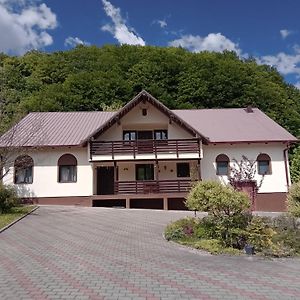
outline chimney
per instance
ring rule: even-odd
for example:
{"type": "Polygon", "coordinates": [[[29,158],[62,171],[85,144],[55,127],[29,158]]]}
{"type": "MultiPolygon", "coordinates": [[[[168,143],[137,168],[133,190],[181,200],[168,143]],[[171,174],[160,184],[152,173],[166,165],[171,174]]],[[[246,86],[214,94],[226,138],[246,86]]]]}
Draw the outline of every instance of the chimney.
{"type": "Polygon", "coordinates": [[[251,105],[248,105],[246,109],[244,110],[248,113],[253,113],[254,112],[251,105]]]}

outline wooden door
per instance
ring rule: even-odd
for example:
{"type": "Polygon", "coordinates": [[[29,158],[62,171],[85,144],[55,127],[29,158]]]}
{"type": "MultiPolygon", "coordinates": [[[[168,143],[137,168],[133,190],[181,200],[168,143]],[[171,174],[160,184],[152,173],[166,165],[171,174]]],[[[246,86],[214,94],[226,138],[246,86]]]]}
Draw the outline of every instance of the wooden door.
{"type": "Polygon", "coordinates": [[[114,167],[98,167],[97,170],[97,194],[100,195],[110,195],[114,194],[114,167]]]}

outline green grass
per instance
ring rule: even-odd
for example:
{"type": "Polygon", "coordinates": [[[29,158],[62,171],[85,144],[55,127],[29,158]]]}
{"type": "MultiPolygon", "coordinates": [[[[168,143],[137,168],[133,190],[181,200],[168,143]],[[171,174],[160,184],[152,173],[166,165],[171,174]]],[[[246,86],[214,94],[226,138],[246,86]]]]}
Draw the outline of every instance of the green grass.
{"type": "Polygon", "coordinates": [[[29,206],[23,206],[12,208],[9,213],[0,214],[0,229],[1,229],[9,224],[15,220],[21,217],[31,211],[35,206],[31,205],[29,206]]]}

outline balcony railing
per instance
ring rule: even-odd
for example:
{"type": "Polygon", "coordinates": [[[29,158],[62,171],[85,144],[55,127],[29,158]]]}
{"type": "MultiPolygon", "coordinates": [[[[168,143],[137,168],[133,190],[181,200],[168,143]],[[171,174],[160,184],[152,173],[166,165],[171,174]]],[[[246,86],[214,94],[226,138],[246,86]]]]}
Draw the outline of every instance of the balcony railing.
{"type": "Polygon", "coordinates": [[[189,191],[191,187],[192,181],[188,179],[189,180],[157,180],[135,181],[119,181],[115,182],[115,194],[139,194],[160,193],[176,193],[185,192],[185,193],[189,191]]]}
{"type": "Polygon", "coordinates": [[[182,154],[195,153],[201,156],[201,144],[200,139],[171,139],[167,140],[143,140],[121,141],[90,141],[90,157],[97,156],[111,156],[113,160],[117,155],[132,155],[134,159],[141,154],[154,154],[156,159],[158,154],[175,154],[177,158],[182,154]]]}

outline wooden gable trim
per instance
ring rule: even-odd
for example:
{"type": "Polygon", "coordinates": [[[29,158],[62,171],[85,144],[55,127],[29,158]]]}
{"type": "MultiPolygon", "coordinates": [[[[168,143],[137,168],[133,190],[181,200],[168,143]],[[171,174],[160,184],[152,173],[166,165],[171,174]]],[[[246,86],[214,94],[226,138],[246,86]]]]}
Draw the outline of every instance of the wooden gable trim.
{"type": "Polygon", "coordinates": [[[191,134],[196,137],[201,137],[204,144],[208,144],[209,140],[208,138],[204,136],[183,120],[164,105],[150,94],[144,90],[137,95],[121,109],[117,112],[105,123],[91,134],[88,138],[83,141],[84,145],[88,140],[97,138],[104,132],[110,128],[115,124],[119,124],[121,119],[130,111],[141,102],[148,102],[168,117],[170,121],[175,123],[184,129],[191,134]]]}

